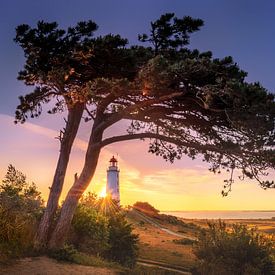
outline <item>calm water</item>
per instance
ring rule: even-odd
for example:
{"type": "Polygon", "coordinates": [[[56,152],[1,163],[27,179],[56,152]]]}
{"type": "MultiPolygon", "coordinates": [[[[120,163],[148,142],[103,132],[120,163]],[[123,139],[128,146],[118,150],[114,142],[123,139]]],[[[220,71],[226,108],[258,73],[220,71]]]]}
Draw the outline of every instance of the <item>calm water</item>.
{"type": "Polygon", "coordinates": [[[275,220],[275,211],[164,211],[163,214],[166,214],[175,216],[183,218],[196,219],[271,219],[273,216],[275,220]]]}

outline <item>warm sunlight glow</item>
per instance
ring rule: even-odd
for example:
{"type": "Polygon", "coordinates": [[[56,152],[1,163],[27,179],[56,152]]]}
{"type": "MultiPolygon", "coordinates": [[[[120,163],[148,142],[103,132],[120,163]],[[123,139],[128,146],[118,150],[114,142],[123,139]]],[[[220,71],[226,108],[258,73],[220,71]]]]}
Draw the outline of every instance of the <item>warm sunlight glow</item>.
{"type": "Polygon", "coordinates": [[[100,192],[99,195],[100,198],[105,198],[106,196],[106,187],[104,186],[100,192]]]}

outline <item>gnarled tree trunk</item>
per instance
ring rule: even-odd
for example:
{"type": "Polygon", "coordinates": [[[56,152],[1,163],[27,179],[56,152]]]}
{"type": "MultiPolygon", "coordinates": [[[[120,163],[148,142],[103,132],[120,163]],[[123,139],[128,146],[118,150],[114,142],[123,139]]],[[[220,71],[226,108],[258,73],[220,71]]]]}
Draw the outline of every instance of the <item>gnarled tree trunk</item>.
{"type": "Polygon", "coordinates": [[[68,116],[65,128],[65,131],[61,140],[61,144],[59,157],[55,172],[55,173],[49,196],[47,203],[46,209],[44,213],[40,222],[39,227],[35,239],[35,248],[39,249],[47,246],[48,236],[49,238],[49,232],[51,228],[53,219],[58,206],[58,202],[62,191],[65,176],[73,143],[75,139],[81,120],[83,114],[84,106],[83,102],[78,104],[75,104],[72,108],[68,110],[68,116]]]}
{"type": "Polygon", "coordinates": [[[81,196],[84,192],[88,186],[93,176],[97,166],[98,161],[101,148],[97,145],[94,145],[102,140],[102,132],[95,138],[92,134],[87,151],[84,166],[79,178],[76,177],[73,185],[68,193],[64,202],[62,206],[60,216],[58,220],[57,224],[53,232],[49,242],[49,248],[53,249],[62,246],[65,240],[70,227],[73,216],[79,200],[81,196]]]}

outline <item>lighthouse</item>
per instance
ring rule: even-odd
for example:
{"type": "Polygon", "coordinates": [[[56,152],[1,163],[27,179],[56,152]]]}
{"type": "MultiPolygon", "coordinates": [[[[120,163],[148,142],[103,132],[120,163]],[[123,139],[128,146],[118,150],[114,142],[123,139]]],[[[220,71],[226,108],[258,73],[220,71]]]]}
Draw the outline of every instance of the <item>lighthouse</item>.
{"type": "Polygon", "coordinates": [[[109,166],[107,172],[107,177],[106,194],[111,196],[112,199],[117,201],[119,205],[120,201],[119,184],[119,174],[118,163],[117,159],[113,156],[110,160],[109,162],[109,166]]]}

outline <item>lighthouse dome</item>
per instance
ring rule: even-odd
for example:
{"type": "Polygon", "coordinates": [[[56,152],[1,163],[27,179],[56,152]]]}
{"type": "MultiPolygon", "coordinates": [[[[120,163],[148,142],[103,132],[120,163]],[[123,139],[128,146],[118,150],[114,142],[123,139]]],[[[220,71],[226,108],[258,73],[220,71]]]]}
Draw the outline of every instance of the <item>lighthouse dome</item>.
{"type": "Polygon", "coordinates": [[[112,157],[110,160],[110,162],[118,162],[116,158],[113,156],[112,157]]]}

